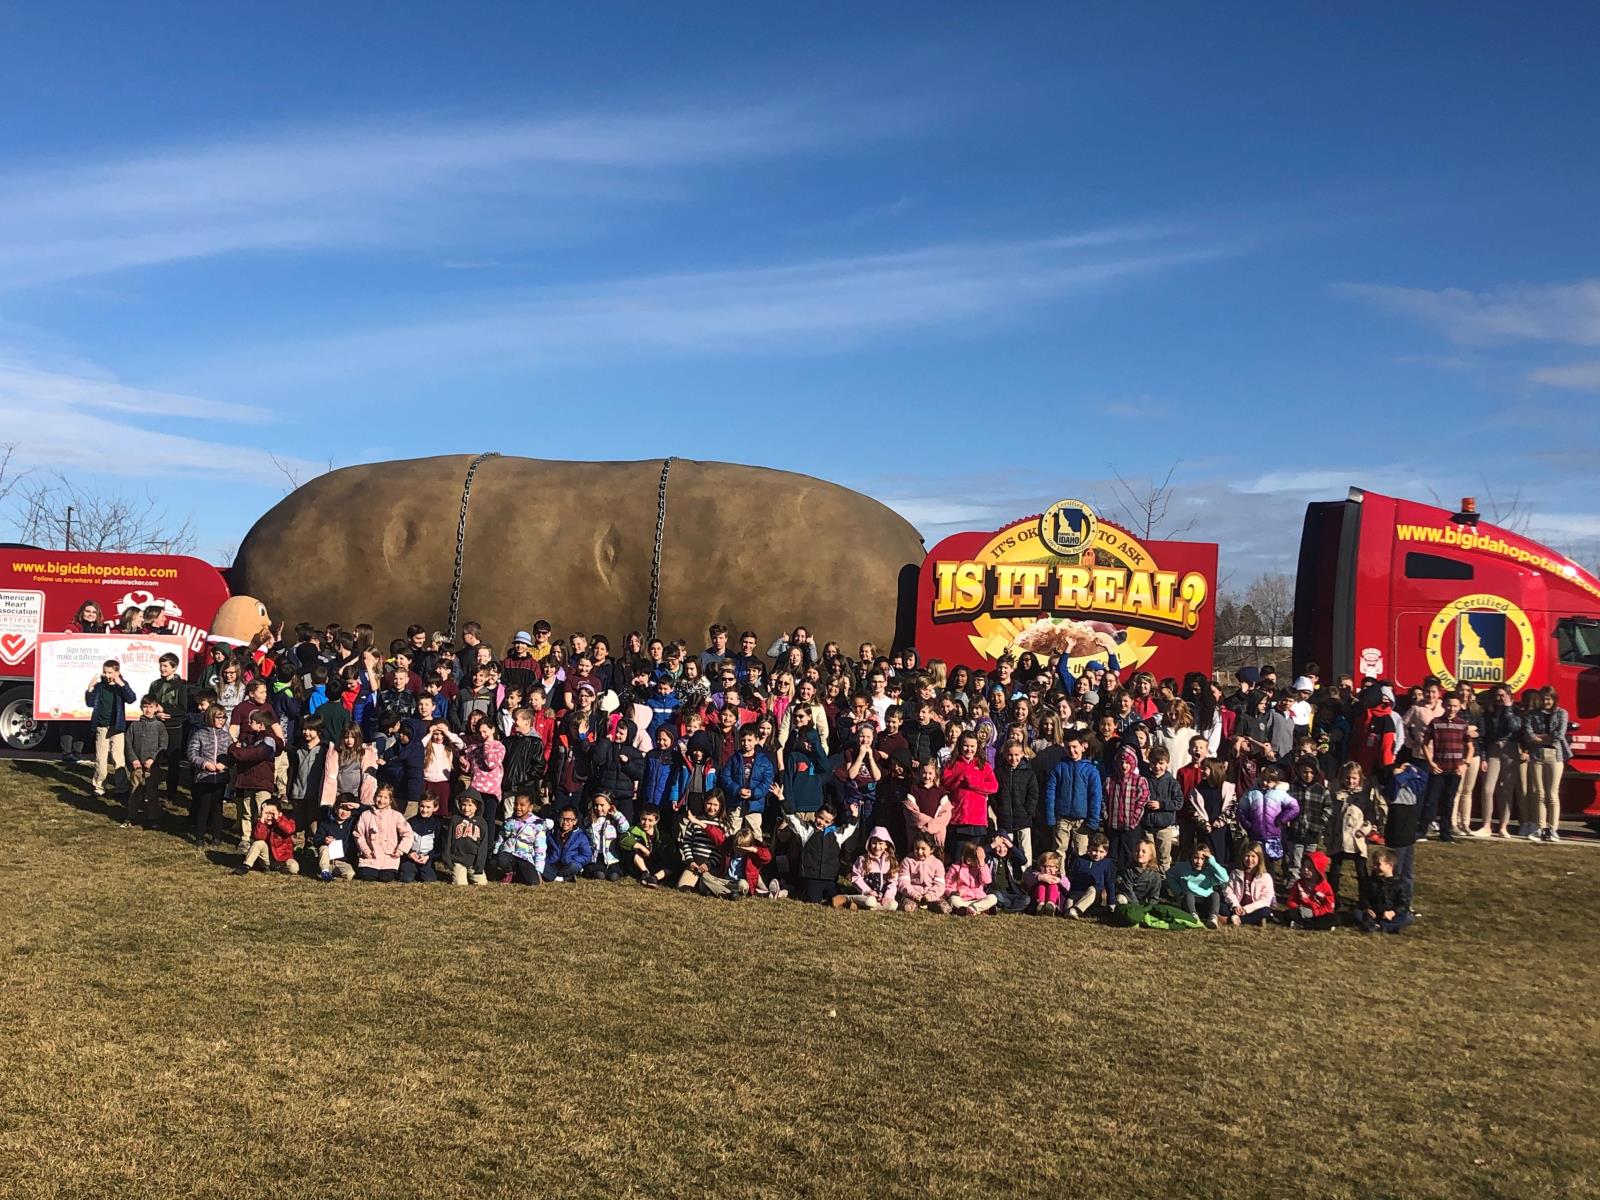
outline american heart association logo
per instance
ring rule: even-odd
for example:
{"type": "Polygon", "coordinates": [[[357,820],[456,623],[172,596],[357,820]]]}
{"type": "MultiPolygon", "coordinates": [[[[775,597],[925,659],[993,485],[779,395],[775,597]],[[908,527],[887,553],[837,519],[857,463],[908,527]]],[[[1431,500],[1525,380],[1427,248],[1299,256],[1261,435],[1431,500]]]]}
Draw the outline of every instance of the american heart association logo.
{"type": "Polygon", "coordinates": [[[34,639],[23,633],[7,633],[0,636],[0,660],[9,665],[17,665],[32,652],[34,639]]]}

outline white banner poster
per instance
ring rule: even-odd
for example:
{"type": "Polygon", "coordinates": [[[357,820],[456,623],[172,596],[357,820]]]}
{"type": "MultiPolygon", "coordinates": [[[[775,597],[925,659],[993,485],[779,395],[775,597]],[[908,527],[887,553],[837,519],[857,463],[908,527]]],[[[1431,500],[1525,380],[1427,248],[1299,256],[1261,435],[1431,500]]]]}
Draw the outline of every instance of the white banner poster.
{"type": "Polygon", "coordinates": [[[134,702],[128,705],[128,720],[139,717],[138,701],[159,675],[159,658],[166,652],[178,655],[181,670],[185,652],[185,638],[128,634],[72,634],[42,633],[38,635],[38,652],[35,681],[34,712],[36,720],[67,721],[87,721],[93,715],[85,694],[101,676],[104,661],[118,660],[123,678],[133,690],[134,702]]]}

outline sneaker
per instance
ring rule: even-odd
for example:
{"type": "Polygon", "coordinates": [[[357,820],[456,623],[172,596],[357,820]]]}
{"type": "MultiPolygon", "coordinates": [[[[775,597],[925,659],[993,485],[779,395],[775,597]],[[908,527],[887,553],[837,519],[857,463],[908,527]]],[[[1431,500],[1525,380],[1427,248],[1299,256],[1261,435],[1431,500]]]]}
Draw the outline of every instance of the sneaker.
{"type": "Polygon", "coordinates": [[[638,881],[641,886],[648,889],[657,889],[659,885],[652,875],[647,875],[640,877],[638,881]]]}
{"type": "Polygon", "coordinates": [[[1039,907],[1040,914],[1048,916],[1055,916],[1058,911],[1057,905],[1053,902],[1045,901],[1039,907]]]}
{"type": "Polygon", "coordinates": [[[1082,919],[1082,914],[1074,907],[1069,906],[1065,911],[1064,915],[1069,919],[1078,920],[1082,919]]]}
{"type": "Polygon", "coordinates": [[[102,785],[92,785],[91,792],[98,797],[104,797],[106,793],[102,785]]]}
{"type": "Polygon", "coordinates": [[[126,831],[135,827],[131,821],[123,821],[120,827],[126,831]]]}
{"type": "Polygon", "coordinates": [[[1558,843],[1562,840],[1559,834],[1558,830],[1552,828],[1546,832],[1545,841],[1552,843],[1558,843]]]}
{"type": "Polygon", "coordinates": [[[318,877],[319,881],[326,883],[331,882],[333,877],[331,871],[320,871],[318,877]]]}
{"type": "Polygon", "coordinates": [[[1488,825],[1484,825],[1476,828],[1468,828],[1466,832],[1466,836],[1479,839],[1491,837],[1491,831],[1488,825]]]}
{"type": "Polygon", "coordinates": [[[251,869],[247,866],[242,864],[232,870],[234,874],[240,876],[248,875],[251,869]]]}
{"type": "Polygon", "coordinates": [[[1215,917],[1208,917],[1205,922],[1206,927],[1214,930],[1219,928],[1219,920],[1215,917]]]}
{"type": "Polygon", "coordinates": [[[1531,842],[1537,842],[1545,839],[1544,833],[1538,829],[1529,827],[1525,832],[1518,833],[1520,837],[1531,842]]]}

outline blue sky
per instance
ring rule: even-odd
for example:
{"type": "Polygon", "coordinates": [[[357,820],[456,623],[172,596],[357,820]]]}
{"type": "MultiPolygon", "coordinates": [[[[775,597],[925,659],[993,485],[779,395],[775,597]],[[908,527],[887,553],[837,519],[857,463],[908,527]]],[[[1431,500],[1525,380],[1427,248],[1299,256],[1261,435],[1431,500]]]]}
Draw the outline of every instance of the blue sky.
{"type": "Polygon", "coordinates": [[[1600,397],[1600,74],[1600,10],[1591,5],[1310,6],[826,5],[65,5],[0,8],[0,418],[20,463],[159,498],[174,513],[194,513],[202,554],[221,555],[285,490],[273,454],[308,475],[320,464],[484,450],[563,458],[703,457],[796,469],[863,489],[904,512],[928,537],[995,525],[1075,494],[1116,515],[1113,472],[1135,479],[1176,466],[1180,510],[1222,545],[1223,569],[1237,582],[1291,563],[1304,504],[1356,485],[1417,497],[1521,493],[1540,534],[1593,565],[1600,553],[1595,406],[1600,397]]]}

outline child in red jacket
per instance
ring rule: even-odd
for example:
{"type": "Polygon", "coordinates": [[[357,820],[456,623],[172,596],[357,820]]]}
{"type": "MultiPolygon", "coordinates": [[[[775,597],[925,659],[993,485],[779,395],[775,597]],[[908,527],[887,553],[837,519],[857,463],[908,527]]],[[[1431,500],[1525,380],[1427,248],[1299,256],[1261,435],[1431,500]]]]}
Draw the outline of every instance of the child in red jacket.
{"type": "Polygon", "coordinates": [[[257,862],[261,862],[266,870],[281,870],[289,874],[299,874],[299,865],[294,856],[296,824],[290,815],[280,811],[276,803],[269,801],[262,805],[260,814],[253,826],[251,844],[242,864],[234,872],[246,876],[257,862]]]}
{"type": "Polygon", "coordinates": [[[1298,877],[1289,889],[1281,919],[1291,927],[1324,930],[1332,927],[1336,919],[1336,896],[1326,877],[1331,860],[1324,852],[1317,850],[1311,852],[1303,863],[1298,877]]]}
{"type": "Polygon", "coordinates": [[[989,800],[1000,789],[994,770],[980,755],[977,735],[963,732],[957,745],[956,756],[943,771],[941,784],[950,794],[953,809],[947,835],[947,848],[950,861],[959,864],[962,845],[979,844],[986,838],[989,813],[989,800]]]}

